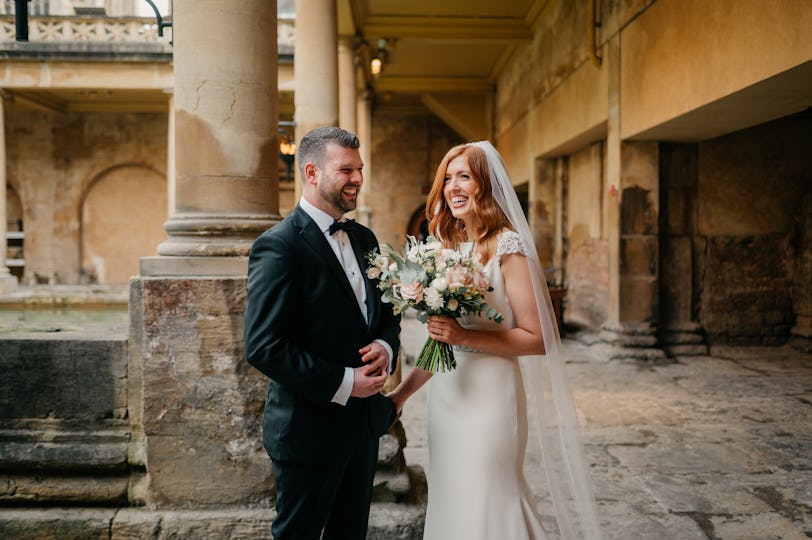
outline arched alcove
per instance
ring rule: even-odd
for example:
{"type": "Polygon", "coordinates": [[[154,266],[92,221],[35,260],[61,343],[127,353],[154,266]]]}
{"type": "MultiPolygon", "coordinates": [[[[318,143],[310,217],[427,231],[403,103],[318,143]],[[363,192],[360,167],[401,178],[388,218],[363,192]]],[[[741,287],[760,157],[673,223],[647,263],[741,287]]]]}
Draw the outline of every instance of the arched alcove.
{"type": "Polygon", "coordinates": [[[407,229],[407,234],[416,238],[421,241],[425,240],[428,235],[428,221],[425,216],[425,205],[422,205],[414,211],[410,217],[407,229]]]}
{"type": "Polygon", "coordinates": [[[11,273],[21,281],[24,276],[24,254],[23,211],[21,199],[16,190],[11,186],[7,184],[6,191],[6,207],[7,247],[5,263],[11,273]]]}
{"type": "Polygon", "coordinates": [[[167,238],[163,226],[167,218],[167,191],[166,178],[155,171],[146,167],[126,165],[110,169],[95,179],[90,185],[83,198],[80,211],[81,274],[83,282],[105,284],[127,284],[131,276],[139,274],[139,258],[156,254],[156,247],[167,238]]]}
{"type": "Polygon", "coordinates": [[[17,192],[12,186],[8,185],[6,188],[6,208],[7,230],[10,232],[23,230],[23,212],[21,200],[17,192]]]}

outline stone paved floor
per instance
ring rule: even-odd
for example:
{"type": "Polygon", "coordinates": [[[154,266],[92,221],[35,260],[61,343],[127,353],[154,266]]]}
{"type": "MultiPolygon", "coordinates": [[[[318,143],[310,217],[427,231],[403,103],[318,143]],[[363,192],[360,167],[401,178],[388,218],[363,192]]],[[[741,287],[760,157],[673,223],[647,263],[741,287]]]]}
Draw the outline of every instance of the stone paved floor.
{"type": "MultiPolygon", "coordinates": [[[[656,365],[607,360],[609,347],[601,344],[586,345],[573,338],[565,340],[576,406],[583,422],[587,456],[591,464],[601,519],[607,539],[752,540],[812,538],[812,356],[787,348],[712,348],[710,356],[679,358],[675,363],[656,365]]],[[[402,419],[408,438],[406,456],[408,464],[426,466],[425,411],[427,392],[423,390],[406,405],[402,419]]],[[[414,357],[426,335],[415,319],[404,319],[404,355],[414,357]]]]}

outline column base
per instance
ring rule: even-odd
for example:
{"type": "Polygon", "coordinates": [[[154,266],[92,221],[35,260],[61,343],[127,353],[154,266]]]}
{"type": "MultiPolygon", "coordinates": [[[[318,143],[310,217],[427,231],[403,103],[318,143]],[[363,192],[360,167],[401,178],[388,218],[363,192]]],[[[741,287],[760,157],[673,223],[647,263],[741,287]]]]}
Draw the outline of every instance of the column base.
{"type": "Polygon", "coordinates": [[[607,322],[602,328],[599,339],[616,347],[609,355],[609,359],[628,359],[656,363],[662,363],[667,362],[667,357],[663,350],[657,347],[658,343],[656,327],[649,323],[619,322],[607,322]]]}
{"type": "Polygon", "coordinates": [[[659,335],[660,344],[667,355],[671,357],[680,356],[700,356],[708,354],[708,348],[705,342],[704,333],[702,328],[699,324],[690,322],[674,325],[670,325],[666,328],[660,328],[659,335]]]}
{"type": "Polygon", "coordinates": [[[188,214],[175,214],[164,224],[169,238],[157,247],[158,255],[167,256],[216,257],[247,256],[254,241],[259,235],[281,221],[281,217],[276,215],[257,215],[215,216],[188,214]]]}
{"type": "Polygon", "coordinates": [[[797,316],[796,323],[791,330],[790,345],[794,348],[803,352],[812,353],[812,316],[797,316]]]}
{"type": "Polygon", "coordinates": [[[216,276],[229,277],[247,277],[248,256],[216,257],[186,256],[153,256],[140,258],[140,277],[212,277],[216,276]]]}
{"type": "Polygon", "coordinates": [[[141,378],[141,424],[133,427],[133,432],[142,433],[147,477],[139,495],[149,506],[164,507],[212,508],[221,505],[270,505],[275,492],[270,460],[262,446],[261,428],[267,381],[265,377],[246,362],[243,350],[242,320],[244,311],[246,274],[225,275],[222,265],[232,270],[244,262],[227,258],[157,257],[142,262],[142,266],[159,275],[141,276],[131,281],[131,349],[139,358],[131,358],[130,363],[141,365],[137,373],[141,378]]]}

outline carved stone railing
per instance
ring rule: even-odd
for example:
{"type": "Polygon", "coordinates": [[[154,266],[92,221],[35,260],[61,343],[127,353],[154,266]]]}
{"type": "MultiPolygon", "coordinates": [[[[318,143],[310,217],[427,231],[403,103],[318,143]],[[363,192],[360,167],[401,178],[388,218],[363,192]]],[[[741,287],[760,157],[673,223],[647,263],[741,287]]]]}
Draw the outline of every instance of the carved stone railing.
{"type": "MultiPolygon", "coordinates": [[[[29,21],[29,42],[128,42],[153,43],[162,42],[168,45],[171,39],[171,30],[165,31],[163,37],[158,36],[157,26],[153,18],[114,18],[74,17],[31,17],[29,21]]],[[[16,35],[14,17],[4,16],[0,28],[0,41],[14,41],[16,35]]]]}
{"type": "MultiPolygon", "coordinates": [[[[134,43],[162,43],[168,46],[171,40],[171,28],[165,29],[162,37],[158,36],[158,28],[153,18],[130,17],[126,18],[96,17],[72,17],[30,17],[29,22],[29,42],[79,42],[134,43]]],[[[278,41],[280,52],[292,54],[295,35],[294,21],[287,19],[283,19],[278,22],[278,41]]],[[[15,22],[13,16],[5,15],[0,18],[0,42],[16,41],[15,22]]]]}

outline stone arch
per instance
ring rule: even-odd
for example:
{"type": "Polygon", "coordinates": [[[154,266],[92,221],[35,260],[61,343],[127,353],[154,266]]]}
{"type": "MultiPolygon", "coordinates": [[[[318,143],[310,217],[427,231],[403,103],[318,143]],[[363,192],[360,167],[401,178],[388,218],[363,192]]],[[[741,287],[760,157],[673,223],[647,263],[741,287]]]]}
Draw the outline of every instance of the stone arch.
{"type": "Polygon", "coordinates": [[[11,185],[7,185],[6,190],[6,211],[7,229],[9,232],[14,231],[23,231],[23,209],[21,199],[18,193],[11,185]]]}
{"type": "Polygon", "coordinates": [[[411,215],[408,224],[406,233],[411,236],[413,236],[419,240],[424,240],[428,235],[428,221],[425,216],[425,204],[418,207],[411,215]]]}
{"type": "Polygon", "coordinates": [[[23,208],[21,198],[15,188],[7,184],[6,189],[6,222],[7,238],[5,258],[4,260],[11,274],[18,278],[18,280],[22,280],[24,276],[24,250],[23,223],[23,208]]]}
{"type": "Polygon", "coordinates": [[[83,283],[116,284],[127,284],[131,276],[139,274],[139,258],[156,254],[156,247],[167,238],[163,226],[167,218],[167,186],[165,176],[146,166],[127,164],[105,170],[90,182],[81,199],[79,214],[80,230],[80,276],[83,283]]]}

